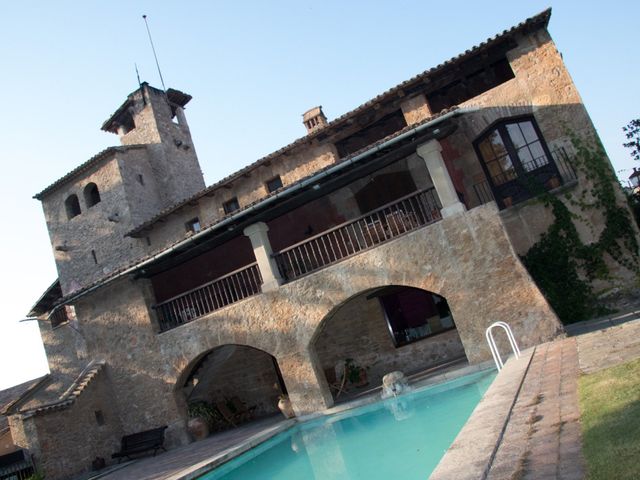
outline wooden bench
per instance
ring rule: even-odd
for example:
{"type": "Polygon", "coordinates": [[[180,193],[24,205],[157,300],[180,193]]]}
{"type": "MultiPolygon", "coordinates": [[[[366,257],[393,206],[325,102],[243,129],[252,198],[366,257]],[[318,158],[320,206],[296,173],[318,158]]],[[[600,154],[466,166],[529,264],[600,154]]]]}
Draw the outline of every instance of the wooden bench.
{"type": "Polygon", "coordinates": [[[164,432],[167,427],[167,425],[160,427],[132,434],[123,436],[121,442],[121,447],[120,451],[113,454],[111,458],[119,458],[126,457],[130,459],[130,455],[153,450],[154,457],[159,449],[166,451],[165,447],[163,446],[164,440],[164,432]]]}

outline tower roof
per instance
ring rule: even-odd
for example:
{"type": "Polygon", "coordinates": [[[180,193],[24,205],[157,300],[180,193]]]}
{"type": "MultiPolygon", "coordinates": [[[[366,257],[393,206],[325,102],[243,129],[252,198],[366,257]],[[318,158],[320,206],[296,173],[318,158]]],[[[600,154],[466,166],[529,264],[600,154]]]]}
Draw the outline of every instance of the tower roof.
{"type": "MultiPolygon", "coordinates": [[[[128,109],[134,105],[135,95],[141,92],[145,88],[146,88],[157,93],[164,94],[164,91],[151,86],[147,82],[143,82],[139,88],[130,93],[125,101],[103,124],[101,128],[102,130],[113,133],[117,133],[117,129],[124,119],[123,117],[128,113],[128,109]]],[[[192,98],[192,96],[178,90],[169,87],[166,92],[166,96],[170,105],[175,106],[184,107],[192,98]]]]}

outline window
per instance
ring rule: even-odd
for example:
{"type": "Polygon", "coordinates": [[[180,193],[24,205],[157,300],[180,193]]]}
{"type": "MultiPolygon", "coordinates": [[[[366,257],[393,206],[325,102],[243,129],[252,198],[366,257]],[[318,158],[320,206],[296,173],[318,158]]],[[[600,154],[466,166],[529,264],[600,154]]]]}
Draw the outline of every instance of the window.
{"type": "Polygon", "coordinates": [[[280,176],[278,175],[273,178],[269,180],[266,182],[266,186],[268,193],[271,193],[281,188],[282,188],[283,184],[280,176]]]}
{"type": "Polygon", "coordinates": [[[185,223],[185,225],[187,232],[194,233],[198,233],[201,229],[201,225],[198,217],[196,217],[192,219],[185,223]]]}
{"type": "Polygon", "coordinates": [[[97,255],[95,251],[96,250],[91,250],[92,260],[93,258],[94,264],[96,264],[97,266],[98,262],[97,255]]]}
{"type": "Polygon", "coordinates": [[[104,415],[102,411],[100,410],[95,410],[94,413],[96,421],[99,426],[103,426],[105,423],[104,415]]]}
{"type": "Polygon", "coordinates": [[[514,203],[530,198],[536,194],[536,190],[549,184],[558,184],[562,181],[560,175],[538,127],[533,117],[521,117],[521,118],[502,121],[490,129],[473,143],[477,154],[480,159],[491,188],[498,203],[501,208],[507,207],[514,203]],[[551,182],[553,178],[557,179],[551,182]]]}
{"type": "Polygon", "coordinates": [[[81,211],[79,201],[77,195],[71,194],[65,201],[65,206],[67,217],[69,220],[81,214],[81,211]]]}
{"type": "Polygon", "coordinates": [[[144,178],[142,174],[138,174],[137,176],[137,180],[140,185],[144,186],[144,178]]]}
{"type": "Polygon", "coordinates": [[[84,189],[84,197],[86,206],[89,208],[95,205],[101,201],[99,191],[97,185],[94,183],[89,183],[84,189]]]}
{"type": "Polygon", "coordinates": [[[240,208],[237,197],[233,197],[233,198],[224,203],[223,206],[225,214],[229,214],[239,209],[240,208]]]}
{"type": "Polygon", "coordinates": [[[380,296],[379,299],[383,309],[395,347],[399,347],[434,335],[455,328],[452,316],[449,307],[445,298],[420,289],[412,288],[403,288],[395,292],[380,296]]]}

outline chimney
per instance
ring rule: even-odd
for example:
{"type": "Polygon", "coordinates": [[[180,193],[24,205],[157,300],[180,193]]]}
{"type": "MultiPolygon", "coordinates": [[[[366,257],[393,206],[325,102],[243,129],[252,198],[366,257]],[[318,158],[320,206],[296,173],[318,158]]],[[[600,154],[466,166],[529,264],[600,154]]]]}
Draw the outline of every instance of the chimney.
{"type": "Polygon", "coordinates": [[[303,114],[303,122],[307,130],[307,133],[311,133],[327,125],[327,119],[322,110],[322,106],[318,106],[309,110],[303,114]]]}

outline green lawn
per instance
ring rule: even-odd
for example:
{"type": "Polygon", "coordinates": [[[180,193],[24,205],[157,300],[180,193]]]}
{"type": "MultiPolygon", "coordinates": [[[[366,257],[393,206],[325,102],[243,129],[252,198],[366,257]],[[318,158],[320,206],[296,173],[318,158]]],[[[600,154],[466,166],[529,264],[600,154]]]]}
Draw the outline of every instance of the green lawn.
{"type": "Polygon", "coordinates": [[[589,480],[636,480],[640,479],[640,359],[631,362],[581,377],[579,381],[580,406],[583,437],[583,450],[587,463],[589,480]]]}

